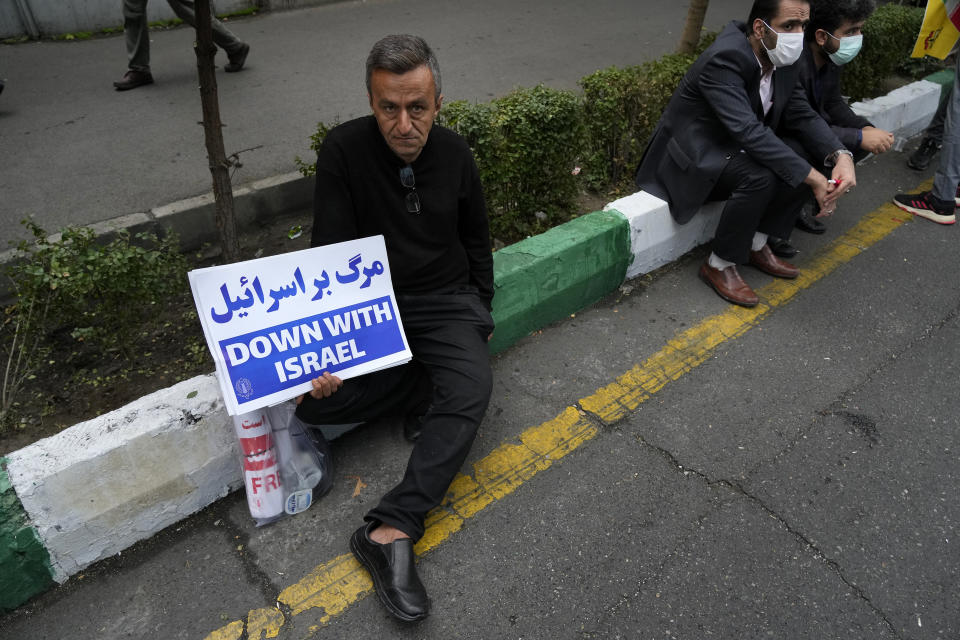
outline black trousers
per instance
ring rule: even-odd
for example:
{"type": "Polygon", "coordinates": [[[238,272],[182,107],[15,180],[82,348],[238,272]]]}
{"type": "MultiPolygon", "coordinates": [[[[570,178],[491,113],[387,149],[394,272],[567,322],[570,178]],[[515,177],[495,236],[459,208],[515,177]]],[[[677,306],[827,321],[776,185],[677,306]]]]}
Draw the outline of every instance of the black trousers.
{"type": "Polygon", "coordinates": [[[791,187],[769,169],[758,163],[747,154],[735,153],[719,177],[708,200],[726,200],[712,245],[713,252],[719,257],[730,262],[741,264],[748,261],[754,234],[759,231],[768,235],[782,238],[788,235],[805,200],[812,193],[809,187],[802,183],[797,187],[791,187]]]}
{"type": "Polygon", "coordinates": [[[399,484],[382,498],[378,505],[366,514],[365,519],[392,525],[417,540],[423,535],[425,514],[441,502],[450,484],[466,459],[488,404],[492,389],[492,376],[486,339],[493,330],[492,318],[474,288],[465,287],[455,291],[423,295],[397,295],[398,309],[413,356],[410,363],[344,381],[342,388],[330,397],[318,400],[307,395],[297,409],[297,416],[309,424],[341,424],[423,413],[429,407],[423,422],[422,432],[411,453],[404,476],[399,484]]]}

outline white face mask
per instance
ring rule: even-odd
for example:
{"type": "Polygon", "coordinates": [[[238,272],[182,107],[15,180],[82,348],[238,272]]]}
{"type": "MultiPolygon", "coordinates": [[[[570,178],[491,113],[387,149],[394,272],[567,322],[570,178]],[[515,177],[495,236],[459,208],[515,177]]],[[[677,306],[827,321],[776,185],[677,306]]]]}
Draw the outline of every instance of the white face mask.
{"type": "Polygon", "coordinates": [[[783,33],[777,32],[770,27],[765,21],[761,20],[765,26],[777,35],[777,42],[774,49],[768,49],[761,39],[761,41],[767,53],[771,63],[777,68],[788,66],[794,64],[800,57],[803,51],[804,41],[804,36],[803,32],[797,33],[783,33]]]}

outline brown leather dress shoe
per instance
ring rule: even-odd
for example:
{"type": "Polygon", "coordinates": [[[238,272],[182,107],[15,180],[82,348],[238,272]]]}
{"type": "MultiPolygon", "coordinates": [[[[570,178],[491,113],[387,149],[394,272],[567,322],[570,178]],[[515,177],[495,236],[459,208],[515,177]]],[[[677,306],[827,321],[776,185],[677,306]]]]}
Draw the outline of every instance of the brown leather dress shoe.
{"type": "Polygon", "coordinates": [[[714,289],[716,293],[729,302],[746,307],[753,307],[758,304],[759,298],[740,276],[735,265],[722,270],[715,269],[706,262],[701,267],[699,273],[700,278],[714,289]]]}
{"type": "Polygon", "coordinates": [[[791,279],[796,278],[799,274],[799,270],[793,265],[775,256],[768,245],[764,245],[760,251],[751,251],[749,261],[751,265],[768,274],[777,277],[791,279]]]}
{"type": "Polygon", "coordinates": [[[117,91],[124,91],[136,88],[145,85],[152,84],[154,81],[150,72],[130,69],[125,74],[121,80],[113,83],[117,91]]]}

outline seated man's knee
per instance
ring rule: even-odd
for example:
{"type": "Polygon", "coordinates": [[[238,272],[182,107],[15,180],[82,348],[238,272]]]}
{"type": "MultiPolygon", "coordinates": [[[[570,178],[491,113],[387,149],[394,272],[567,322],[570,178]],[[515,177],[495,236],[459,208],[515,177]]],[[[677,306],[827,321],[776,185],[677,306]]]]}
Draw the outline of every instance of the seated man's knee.
{"type": "Polygon", "coordinates": [[[461,415],[479,423],[485,412],[492,393],[492,371],[488,363],[474,367],[469,372],[465,372],[462,379],[451,385],[436,386],[434,393],[434,405],[436,410],[461,415]]]}
{"type": "Polygon", "coordinates": [[[786,186],[774,172],[766,167],[759,165],[755,165],[749,172],[745,172],[734,191],[755,194],[774,194],[782,186],[786,186]]]}

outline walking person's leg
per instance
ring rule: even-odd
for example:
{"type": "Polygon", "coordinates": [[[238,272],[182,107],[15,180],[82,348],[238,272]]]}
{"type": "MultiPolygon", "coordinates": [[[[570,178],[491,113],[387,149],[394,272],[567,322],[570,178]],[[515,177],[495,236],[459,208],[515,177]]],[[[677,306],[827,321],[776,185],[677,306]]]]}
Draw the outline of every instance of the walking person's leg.
{"type": "MultiPolygon", "coordinates": [[[[229,30],[224,24],[213,15],[211,6],[211,23],[213,40],[216,45],[225,51],[228,57],[228,62],[223,69],[228,72],[240,71],[244,64],[250,47],[229,30]]],[[[189,24],[195,27],[195,4],[193,0],[166,0],[177,16],[189,24]]]]}
{"type": "Polygon", "coordinates": [[[153,79],[150,70],[150,49],[148,23],[146,13],[147,0],[123,0],[124,32],[128,61],[128,70],[122,79],[114,83],[115,88],[120,91],[127,90],[152,83],[153,79]]]}

